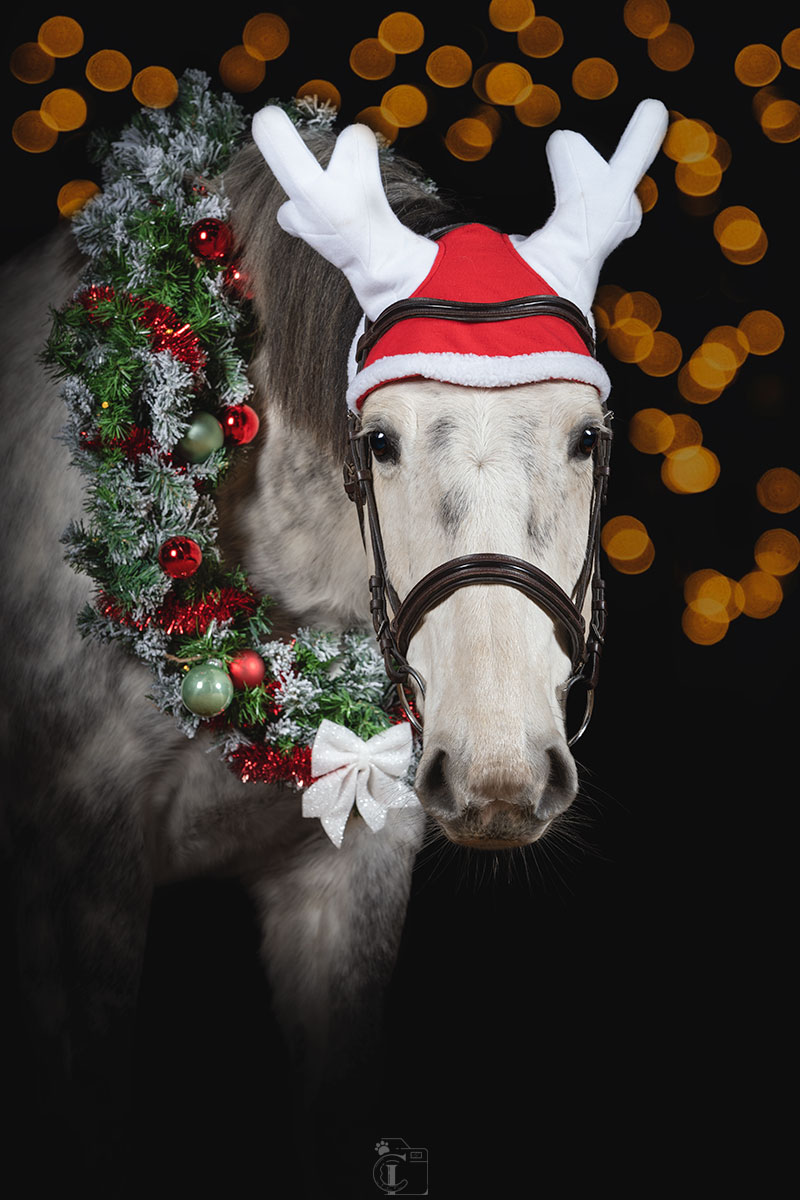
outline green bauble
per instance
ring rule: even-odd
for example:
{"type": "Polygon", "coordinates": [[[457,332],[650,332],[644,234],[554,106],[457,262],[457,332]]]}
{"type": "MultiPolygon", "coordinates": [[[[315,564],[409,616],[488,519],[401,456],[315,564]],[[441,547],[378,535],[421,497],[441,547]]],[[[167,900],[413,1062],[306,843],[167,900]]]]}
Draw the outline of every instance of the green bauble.
{"type": "Polygon", "coordinates": [[[197,464],[205,461],[213,451],[221,448],[224,443],[224,431],[219,421],[213,416],[206,412],[198,412],[193,414],[188,431],[178,444],[178,448],[183,457],[192,463],[197,464]]]}
{"type": "Polygon", "coordinates": [[[184,677],[181,690],[182,700],[187,709],[196,715],[206,717],[217,715],[225,710],[231,702],[234,692],[234,685],[226,669],[216,660],[210,660],[204,664],[191,668],[184,677]]]}

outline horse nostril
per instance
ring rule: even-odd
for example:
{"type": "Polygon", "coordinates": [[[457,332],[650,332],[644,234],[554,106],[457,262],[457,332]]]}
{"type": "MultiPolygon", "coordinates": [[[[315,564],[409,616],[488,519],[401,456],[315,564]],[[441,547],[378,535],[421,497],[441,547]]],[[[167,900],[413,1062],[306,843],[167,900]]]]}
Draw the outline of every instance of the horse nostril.
{"type": "Polygon", "coordinates": [[[546,752],[549,771],[545,787],[536,808],[537,817],[543,820],[551,820],[565,810],[571,803],[577,792],[577,773],[573,759],[555,746],[551,746],[546,752]]]}
{"type": "Polygon", "coordinates": [[[452,817],[455,813],[455,802],[446,771],[447,753],[443,750],[433,752],[427,762],[422,763],[416,779],[416,787],[424,801],[426,807],[432,815],[443,818],[452,817]]]}

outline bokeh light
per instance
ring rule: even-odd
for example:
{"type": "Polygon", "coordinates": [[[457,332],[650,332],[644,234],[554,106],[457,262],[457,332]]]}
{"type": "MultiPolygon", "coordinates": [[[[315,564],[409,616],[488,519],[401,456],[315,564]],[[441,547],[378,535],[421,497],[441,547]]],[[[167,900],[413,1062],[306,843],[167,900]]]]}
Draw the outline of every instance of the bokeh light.
{"type": "Polygon", "coordinates": [[[792,511],[800,505],[800,475],[792,469],[784,467],[774,467],[763,473],[756,486],[757,501],[768,511],[781,514],[792,511]]]}
{"type": "Polygon", "coordinates": [[[714,569],[707,568],[698,570],[689,575],[684,583],[683,594],[687,605],[691,606],[700,600],[712,600],[722,605],[728,621],[733,620],[742,613],[744,605],[744,592],[739,582],[714,569]]]}
{"type": "Polygon", "coordinates": [[[115,92],[127,87],[132,77],[132,67],[129,59],[119,51],[108,49],[96,52],[88,59],[85,70],[86,79],[97,89],[104,92],[115,92]]]}
{"type": "Polygon", "coordinates": [[[675,429],[672,418],[665,412],[657,408],[645,408],[635,413],[628,426],[628,438],[638,451],[648,454],[657,454],[664,453],[674,441],[675,429]]]}
{"type": "Polygon", "coordinates": [[[425,34],[424,27],[421,21],[413,14],[403,11],[398,11],[389,15],[382,20],[378,29],[378,39],[388,50],[400,55],[412,53],[422,46],[425,34]]]}
{"type": "Polygon", "coordinates": [[[781,98],[775,98],[764,106],[760,116],[760,122],[762,131],[769,140],[778,143],[787,143],[798,140],[800,136],[800,104],[793,100],[781,98]]]}
{"type": "Polygon", "coordinates": [[[13,50],[10,57],[9,66],[12,75],[21,82],[28,84],[36,84],[45,82],[51,78],[55,69],[55,59],[40,46],[38,42],[27,42],[20,45],[13,50]]]}
{"type": "Polygon", "coordinates": [[[622,574],[634,575],[644,573],[652,564],[655,557],[655,549],[646,527],[642,521],[628,514],[611,517],[604,525],[601,531],[601,544],[611,565],[622,574]]]}
{"type": "Polygon", "coordinates": [[[784,576],[796,570],[800,560],[800,541],[794,533],[781,527],[766,531],[758,538],[754,551],[754,558],[760,570],[774,576],[784,576]]]}
{"type": "Polygon", "coordinates": [[[380,107],[376,105],[367,107],[357,114],[354,122],[366,125],[383,138],[388,145],[394,144],[399,133],[399,126],[386,118],[380,107]]]}
{"type": "Polygon", "coordinates": [[[87,115],[87,105],[83,97],[75,89],[59,88],[49,93],[44,97],[40,106],[40,110],[43,120],[59,131],[70,131],[80,128],[85,122],[87,115]]]}
{"type": "Polygon", "coordinates": [[[753,87],[762,87],[772,82],[779,75],[781,68],[781,61],[779,55],[770,46],[760,43],[747,45],[738,53],[734,62],[734,73],[740,82],[753,87]]]}
{"type": "Polygon", "coordinates": [[[661,473],[662,481],[669,490],[677,494],[687,495],[705,492],[714,486],[719,478],[721,469],[719,457],[706,447],[701,445],[693,445],[671,452],[666,455],[662,464],[661,473]]]}
{"type": "Polygon", "coordinates": [[[519,121],[524,125],[531,127],[542,127],[554,121],[559,115],[561,111],[561,101],[557,92],[549,86],[542,84],[534,84],[531,89],[530,94],[522,101],[514,106],[515,113],[519,121]]]}
{"type": "Polygon", "coordinates": [[[178,91],[178,83],[176,77],[169,69],[159,66],[150,66],[138,72],[133,80],[132,87],[133,95],[143,106],[158,109],[169,107],[177,99],[178,91]]]}
{"type": "Polygon", "coordinates": [[[57,200],[57,207],[62,217],[69,218],[82,209],[89,199],[98,194],[100,190],[98,185],[94,181],[82,179],[76,179],[70,181],[62,186],[58,193],[57,200]]]}
{"type": "Polygon", "coordinates": [[[488,10],[489,19],[492,25],[499,30],[506,32],[514,32],[519,31],[531,24],[535,17],[535,9],[532,0],[491,0],[488,10]]]}
{"type": "Polygon", "coordinates": [[[511,62],[503,62],[492,65],[489,71],[481,78],[486,99],[489,103],[505,106],[517,105],[526,99],[531,93],[533,82],[529,72],[519,64],[511,62]]]}
{"type": "Polygon", "coordinates": [[[58,130],[51,124],[46,123],[38,110],[30,110],[17,117],[12,126],[12,139],[18,147],[29,153],[42,153],[47,151],[55,145],[58,137],[58,130]]]}
{"type": "Polygon", "coordinates": [[[413,85],[401,84],[388,90],[381,99],[381,107],[387,118],[402,128],[414,127],[424,121],[428,110],[427,100],[423,92],[413,85]]]}
{"type": "Polygon", "coordinates": [[[773,575],[761,570],[755,570],[744,576],[740,581],[743,592],[743,613],[751,618],[760,619],[767,618],[777,612],[783,600],[783,590],[777,578],[773,575]]]}
{"type": "Polygon", "coordinates": [[[663,330],[654,330],[653,335],[653,342],[651,348],[647,354],[637,362],[638,367],[646,374],[652,377],[664,377],[675,372],[680,367],[683,355],[681,344],[675,336],[663,330]]]}
{"type": "Polygon", "coordinates": [[[675,413],[671,415],[673,435],[671,440],[663,452],[667,454],[671,454],[678,450],[701,445],[703,437],[702,430],[698,422],[687,414],[681,413],[675,413]]]}
{"type": "Polygon", "coordinates": [[[781,44],[781,55],[785,64],[790,67],[796,69],[800,69],[800,28],[795,28],[785,35],[781,44]]]}
{"type": "Polygon", "coordinates": [[[648,56],[655,66],[664,71],[672,72],[680,70],[687,66],[694,54],[694,41],[690,32],[684,26],[671,22],[662,32],[649,38],[647,42],[648,56]]]}
{"type": "Polygon", "coordinates": [[[517,43],[520,51],[528,57],[539,58],[551,57],[563,46],[564,36],[561,25],[554,19],[547,16],[536,16],[533,21],[517,33],[517,43]]]}
{"type": "Polygon", "coordinates": [[[285,20],[275,13],[259,13],[246,22],[242,34],[242,43],[251,56],[262,61],[271,61],[280,57],[287,50],[290,40],[290,30],[285,20]]]}
{"type": "Polygon", "coordinates": [[[626,27],[634,36],[644,39],[648,39],[663,33],[669,24],[671,15],[669,6],[665,0],[626,0],[623,11],[623,20],[626,27]]]}
{"type": "Polygon", "coordinates": [[[578,63],[572,72],[572,86],[575,93],[585,99],[594,100],[606,98],[616,90],[619,80],[616,68],[606,59],[599,57],[589,57],[578,63]]]}
{"type": "Polygon", "coordinates": [[[486,122],[473,117],[467,117],[450,124],[445,136],[445,144],[450,153],[456,158],[466,162],[477,161],[485,157],[490,151],[493,141],[492,133],[486,122]]]}
{"type": "Polygon", "coordinates": [[[319,78],[313,78],[298,87],[295,93],[296,98],[313,100],[318,103],[328,103],[338,110],[341,109],[342,99],[340,90],[330,80],[319,78]]]}
{"type": "Polygon", "coordinates": [[[691,602],[684,610],[681,621],[683,632],[689,640],[698,645],[705,646],[714,645],[723,639],[728,632],[730,621],[725,607],[720,601],[709,596],[703,596],[691,602]]]}
{"type": "Polygon", "coordinates": [[[645,174],[640,181],[635,190],[642,208],[643,214],[649,212],[655,205],[658,199],[658,186],[650,175],[645,174]]]}
{"type": "Polygon", "coordinates": [[[394,70],[396,63],[395,53],[386,47],[378,38],[372,37],[363,39],[354,45],[349,55],[349,64],[354,73],[361,78],[368,80],[378,80],[388,77],[394,70]]]}
{"type": "Polygon", "coordinates": [[[426,62],[426,72],[431,81],[440,87],[449,88],[459,87],[469,82],[472,72],[472,60],[465,50],[455,45],[442,45],[431,52],[426,62]]]}
{"type": "Polygon", "coordinates": [[[54,16],[43,23],[40,27],[38,35],[38,41],[41,47],[50,55],[55,58],[65,58],[74,56],[82,49],[84,42],[84,34],[81,25],[74,19],[64,16],[54,16]]]}
{"type": "Polygon", "coordinates": [[[745,339],[750,353],[761,356],[770,354],[777,350],[783,342],[785,334],[783,323],[777,315],[768,310],[759,309],[747,313],[740,321],[738,327],[745,339]]]}
{"type": "Polygon", "coordinates": [[[264,80],[266,72],[265,60],[252,56],[242,43],[227,50],[221,57],[218,68],[220,79],[225,87],[237,94],[250,92],[259,87],[264,80]]]}

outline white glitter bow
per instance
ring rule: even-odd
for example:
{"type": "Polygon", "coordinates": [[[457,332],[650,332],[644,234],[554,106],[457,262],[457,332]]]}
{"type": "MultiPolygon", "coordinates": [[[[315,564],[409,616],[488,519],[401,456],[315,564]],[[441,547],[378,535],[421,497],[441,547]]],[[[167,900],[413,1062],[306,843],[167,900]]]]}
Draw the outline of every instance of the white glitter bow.
{"type": "Polygon", "coordinates": [[[378,831],[383,827],[389,810],[418,802],[412,790],[403,781],[412,755],[412,734],[408,723],[393,725],[365,741],[347,727],[323,719],[312,747],[311,772],[317,778],[304,792],[302,804],[303,817],[318,817],[331,841],[339,848],[342,843],[345,826],[354,803],[371,830],[378,831]]]}

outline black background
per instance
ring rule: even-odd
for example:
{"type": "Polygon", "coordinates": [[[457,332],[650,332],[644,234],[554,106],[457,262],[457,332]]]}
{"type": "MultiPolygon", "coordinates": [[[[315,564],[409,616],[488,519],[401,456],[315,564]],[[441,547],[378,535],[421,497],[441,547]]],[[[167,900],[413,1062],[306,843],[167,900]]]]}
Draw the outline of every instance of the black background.
{"type": "MultiPolygon", "coordinates": [[[[367,84],[348,70],[348,52],[392,7],[372,4],[361,14],[314,2],[274,5],[291,26],[291,44],[257,91],[239,98],[249,112],[314,77],[328,78],[342,91],[345,123],[397,81],[424,84],[424,57],[441,42],[461,43],[479,62],[510,58],[559,91],[563,107],[557,125],[578,130],[608,155],[639,99],[656,95],[673,111],[707,120],[730,143],[734,156],[713,204],[699,216],[683,205],[663,154],[649,170],[661,193],[640,232],[609,259],[600,280],[654,293],[663,307],[662,324],[690,354],[713,325],[738,322],[750,308],[771,308],[787,327],[784,346],[768,358],[751,357],[719,401],[698,411],[679,396],[674,375],[658,381],[600,351],[612,377],[616,436],[608,515],[632,512],[646,523],[657,551],[645,575],[624,577],[608,567],[610,626],[596,715],[578,750],[584,784],[570,833],[549,840],[512,869],[462,852],[425,852],[418,867],[400,961],[389,997],[386,1045],[379,1068],[387,1094],[372,1139],[399,1136],[429,1151],[431,1195],[514,1194],[523,1187],[572,1196],[600,1185],[639,1196],[666,1182],[717,1189],[729,1176],[756,1184],[763,1195],[786,1131],[779,1095],[788,1031],[788,925],[794,811],[792,693],[796,670],[796,579],[787,577],[782,610],[764,622],[740,617],[717,646],[695,647],[681,634],[682,583],[691,571],[711,565],[737,579],[752,568],[755,538],[777,524],[797,531],[797,513],[771,515],[756,502],[755,482],[771,466],[797,467],[795,382],[798,146],[768,142],[752,113],[752,91],[733,75],[734,55],[749,42],[779,43],[797,21],[786,3],[742,8],[738,19],[720,5],[672,4],[672,16],[695,36],[695,58],[682,72],[660,72],[622,22],[623,3],[584,5],[553,0],[545,11],[563,25],[566,43],[552,60],[525,60],[510,35],[492,29],[484,3],[405,4],[427,25],[424,49],[399,60],[391,79],[367,84]],[[642,406],[691,413],[722,463],[720,481],[701,496],[675,496],[659,481],[659,457],[639,454],[626,439],[628,420],[642,406]],[[770,239],[762,262],[742,268],[725,260],[711,233],[714,212],[732,203],[755,209],[770,239]],[[590,54],[609,58],[619,71],[619,88],[605,101],[583,101],[570,88],[572,66],[590,54]]],[[[257,960],[258,934],[247,901],[233,883],[202,882],[166,889],[156,898],[142,994],[138,1074],[143,1159],[154,1162],[163,1148],[183,1182],[174,1194],[199,1194],[201,1181],[227,1195],[265,1195],[292,1165],[285,1114],[286,1067],[257,960]]],[[[77,86],[90,102],[88,124],[43,155],[24,154],[6,137],[3,252],[7,256],[57,225],[55,193],[70,177],[97,177],[84,155],[87,131],[123,122],[134,109],[130,94],[98,94],[81,78],[87,55],[106,46],[124,51],[134,66],[201,67],[218,83],[217,64],[255,9],[229,4],[201,14],[177,6],[66,10],[83,24],[87,45],[46,84],[26,87],[6,73],[7,125],[54,86],[77,86]]],[[[402,132],[395,148],[420,162],[439,185],[466,197],[479,219],[525,233],[545,221],[553,201],[543,153],[548,130],[524,129],[507,110],[501,138],[481,164],[459,164],[443,148],[442,134],[475,100],[468,86],[452,93],[429,87],[430,115],[422,127],[402,132]]],[[[32,39],[52,9],[33,4],[5,19],[9,47],[32,39]]],[[[775,84],[787,98],[800,99],[800,74],[785,66],[775,84]]],[[[365,1194],[370,1194],[373,1144],[364,1144],[365,1194]]],[[[25,1086],[25,1048],[14,1058],[25,1086]]]]}

